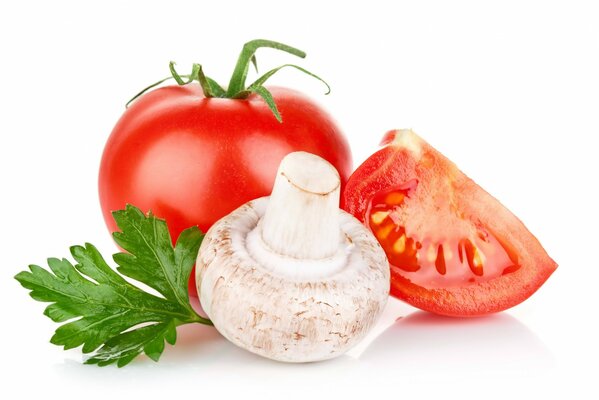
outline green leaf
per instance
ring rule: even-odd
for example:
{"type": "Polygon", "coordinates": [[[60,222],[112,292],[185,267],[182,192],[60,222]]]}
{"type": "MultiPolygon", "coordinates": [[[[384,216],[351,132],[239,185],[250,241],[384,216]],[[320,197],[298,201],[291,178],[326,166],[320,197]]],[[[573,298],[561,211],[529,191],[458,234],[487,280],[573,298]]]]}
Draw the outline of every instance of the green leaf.
{"type": "Polygon", "coordinates": [[[256,72],[258,72],[258,67],[257,60],[255,55],[252,55],[251,60],[250,60],[252,64],[253,65],[256,72]]]}
{"type": "Polygon", "coordinates": [[[178,85],[184,85],[188,84],[194,80],[199,64],[194,64],[192,68],[192,73],[189,75],[182,75],[184,76],[179,75],[175,68],[176,63],[174,61],[170,61],[172,62],[169,62],[169,69],[171,73],[172,77],[176,81],[178,85]],[[181,78],[185,77],[189,80],[185,81],[181,78]]]}
{"type": "Polygon", "coordinates": [[[326,85],[327,89],[326,96],[331,92],[330,87],[327,82],[315,74],[303,68],[293,64],[285,64],[267,72],[260,77],[248,87],[248,91],[256,87],[261,86],[271,77],[277,72],[282,69],[286,67],[291,67],[296,69],[304,73],[317,79],[326,85]]]}
{"type": "Polygon", "coordinates": [[[215,96],[215,95],[212,89],[214,81],[210,82],[204,74],[201,64],[193,64],[192,75],[193,79],[195,79],[199,82],[204,94],[206,98],[210,98],[215,96]]]}
{"type": "Polygon", "coordinates": [[[209,77],[205,76],[204,76],[209,86],[212,93],[213,93],[214,97],[218,97],[222,98],[226,96],[226,91],[213,79],[209,77]]]}
{"type": "Polygon", "coordinates": [[[127,364],[139,354],[143,352],[154,361],[158,361],[165,347],[165,340],[171,344],[174,344],[174,340],[170,340],[174,334],[176,338],[176,323],[174,320],[166,323],[160,323],[142,327],[135,330],[122,333],[112,338],[108,341],[91,357],[84,362],[87,364],[97,364],[102,366],[117,362],[118,368],[127,364]]]}
{"type": "Polygon", "coordinates": [[[194,63],[192,67],[192,71],[190,75],[179,75],[174,67],[175,63],[171,61],[169,64],[169,68],[173,79],[180,85],[186,85],[194,81],[198,81],[206,98],[217,97],[224,97],[226,93],[224,89],[214,80],[208,77],[204,74],[202,66],[200,64],[194,63]],[[189,78],[184,82],[183,77],[189,78]]]}
{"type": "Polygon", "coordinates": [[[106,365],[116,362],[118,366],[124,366],[144,351],[152,360],[158,360],[164,349],[164,341],[174,345],[176,338],[176,326],[196,322],[207,324],[212,322],[197,315],[189,303],[187,284],[203,235],[196,226],[182,232],[174,248],[165,222],[151,215],[144,215],[139,209],[128,205],[125,210],[117,211],[113,215],[121,232],[114,233],[115,240],[129,253],[118,253],[113,257],[118,266],[117,271],[112,269],[93,245],[71,246],[71,253],[76,263],[72,263],[66,259],[48,258],[49,270],[34,265],[14,277],[23,287],[30,290],[31,297],[39,301],[52,303],[45,309],[44,314],[56,322],[63,323],[51,338],[51,343],[62,346],[66,349],[82,346],[83,353],[96,352],[86,363],[106,365]],[[123,276],[127,276],[156,289],[163,297],[148,293],[125,280],[123,276]]]}
{"type": "Polygon", "coordinates": [[[125,107],[128,108],[130,104],[149,90],[173,78],[172,76],[169,76],[154,83],[150,85],[143,89],[134,96],[126,103],[125,107]]]}
{"type": "Polygon", "coordinates": [[[279,112],[271,93],[263,86],[258,86],[253,88],[248,89],[248,90],[257,94],[262,97],[267,104],[270,109],[273,113],[276,119],[280,122],[282,122],[282,118],[279,112]]]}

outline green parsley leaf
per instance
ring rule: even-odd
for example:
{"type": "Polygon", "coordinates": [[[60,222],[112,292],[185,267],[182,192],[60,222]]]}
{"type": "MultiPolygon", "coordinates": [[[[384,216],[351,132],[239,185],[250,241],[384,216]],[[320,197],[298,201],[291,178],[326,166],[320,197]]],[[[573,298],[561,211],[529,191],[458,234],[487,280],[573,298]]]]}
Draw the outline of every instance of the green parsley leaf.
{"type": "Polygon", "coordinates": [[[116,362],[119,367],[126,365],[143,352],[154,361],[158,361],[165,347],[165,341],[172,345],[176,342],[176,327],[188,323],[201,323],[211,325],[210,321],[198,315],[189,303],[187,283],[204,234],[196,227],[189,228],[181,233],[174,248],[165,221],[157,218],[151,214],[145,215],[138,208],[128,205],[126,209],[114,212],[113,216],[121,232],[114,232],[114,240],[129,253],[117,253],[112,257],[118,265],[117,272],[110,268],[96,248],[90,244],[70,247],[71,253],[76,262],[75,266],[66,259],[48,258],[49,271],[36,265],[29,265],[30,271],[22,271],[14,277],[25,288],[31,290],[30,295],[34,300],[52,303],[45,310],[44,314],[56,322],[67,322],[58,328],[50,341],[67,349],[81,346],[84,353],[96,352],[85,362],[89,364],[108,365],[116,362]],[[163,297],[148,293],[125,280],[123,275],[136,280],[156,289],[163,297]]]}

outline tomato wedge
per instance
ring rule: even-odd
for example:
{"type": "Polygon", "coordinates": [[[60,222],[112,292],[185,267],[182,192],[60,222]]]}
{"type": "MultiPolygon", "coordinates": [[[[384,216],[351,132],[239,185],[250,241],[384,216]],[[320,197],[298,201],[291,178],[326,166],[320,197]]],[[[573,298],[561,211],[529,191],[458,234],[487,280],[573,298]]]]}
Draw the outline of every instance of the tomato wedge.
{"type": "Polygon", "coordinates": [[[367,159],[350,177],[342,197],[342,207],[368,226],[386,252],[391,267],[391,294],[420,309],[448,316],[477,316],[505,310],[525,300],[543,284],[557,267],[538,241],[526,228],[523,223],[498,201],[459,170],[456,165],[410,130],[388,132],[381,143],[385,146],[367,159]]]}

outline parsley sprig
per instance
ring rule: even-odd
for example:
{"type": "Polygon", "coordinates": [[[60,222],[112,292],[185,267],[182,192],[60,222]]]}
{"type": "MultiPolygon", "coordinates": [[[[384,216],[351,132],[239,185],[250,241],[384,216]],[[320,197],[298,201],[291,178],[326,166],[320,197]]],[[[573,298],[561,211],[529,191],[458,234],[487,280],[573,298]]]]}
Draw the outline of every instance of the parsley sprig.
{"type": "Polygon", "coordinates": [[[117,253],[112,257],[118,266],[116,271],[110,268],[96,248],[88,243],[83,246],[73,246],[70,250],[76,265],[66,259],[48,258],[49,271],[36,265],[29,265],[29,271],[22,271],[14,277],[25,288],[31,290],[30,295],[34,300],[51,303],[43,313],[57,323],[67,322],[57,328],[50,342],[68,349],[82,346],[83,353],[94,353],[84,362],[101,366],[116,363],[121,368],[143,352],[154,361],[158,361],[165,347],[165,342],[175,345],[177,326],[190,323],[199,323],[211,325],[210,321],[197,314],[190,305],[187,283],[203,237],[202,232],[196,227],[189,228],[181,233],[174,247],[165,221],[157,218],[151,214],[145,215],[138,208],[128,205],[126,209],[114,212],[113,216],[121,232],[114,232],[114,240],[128,253],[117,253]],[[124,275],[154,288],[162,297],[147,292],[125,280],[124,275]]]}

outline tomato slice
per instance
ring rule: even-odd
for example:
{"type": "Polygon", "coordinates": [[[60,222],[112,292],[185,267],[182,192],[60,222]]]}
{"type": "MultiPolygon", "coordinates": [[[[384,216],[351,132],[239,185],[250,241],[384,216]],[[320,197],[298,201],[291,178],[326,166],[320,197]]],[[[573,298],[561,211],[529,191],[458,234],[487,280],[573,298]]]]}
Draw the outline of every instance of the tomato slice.
{"type": "Polygon", "coordinates": [[[547,279],[558,265],[550,258],[537,240],[516,217],[499,202],[466,176],[449,160],[410,130],[388,132],[383,141],[384,147],[369,158],[351,175],[342,197],[342,207],[368,226],[386,252],[391,267],[391,294],[421,309],[444,315],[457,316],[475,316],[501,311],[520,303],[534,293],[547,279]]]}

